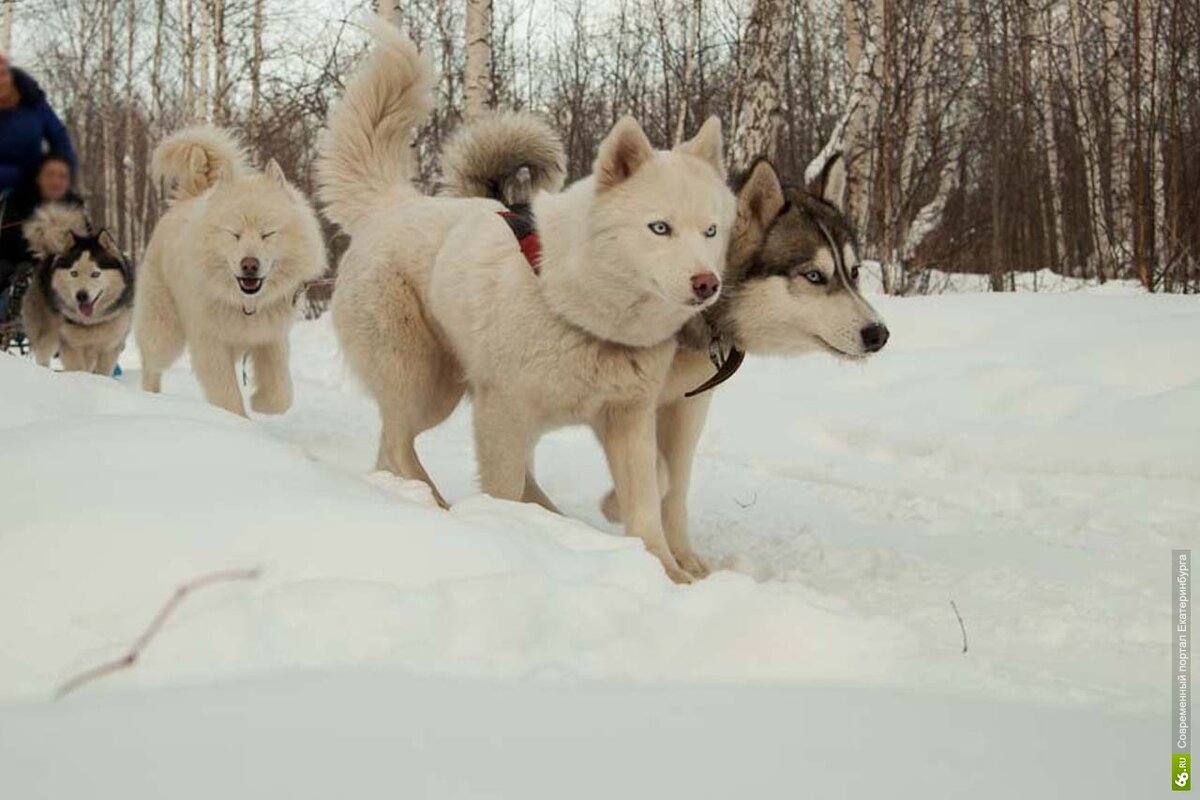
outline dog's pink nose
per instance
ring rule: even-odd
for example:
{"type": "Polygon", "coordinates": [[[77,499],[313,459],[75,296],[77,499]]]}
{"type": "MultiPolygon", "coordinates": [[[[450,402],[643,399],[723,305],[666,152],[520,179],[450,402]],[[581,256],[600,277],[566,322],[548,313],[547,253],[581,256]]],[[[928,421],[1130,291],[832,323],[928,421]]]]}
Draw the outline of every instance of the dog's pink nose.
{"type": "Polygon", "coordinates": [[[260,265],[260,263],[258,259],[251,257],[246,257],[241,260],[240,265],[244,274],[249,275],[254,275],[258,273],[260,265]]]}
{"type": "Polygon", "coordinates": [[[707,300],[718,292],[721,284],[720,279],[716,274],[710,271],[706,271],[692,276],[691,281],[694,294],[700,300],[707,300]]]}

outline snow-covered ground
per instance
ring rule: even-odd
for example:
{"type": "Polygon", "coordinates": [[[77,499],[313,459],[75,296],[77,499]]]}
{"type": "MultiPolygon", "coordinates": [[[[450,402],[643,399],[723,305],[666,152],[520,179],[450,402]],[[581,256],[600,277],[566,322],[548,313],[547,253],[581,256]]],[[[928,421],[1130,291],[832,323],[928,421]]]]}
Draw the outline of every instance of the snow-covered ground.
{"type": "Polygon", "coordinates": [[[0,498],[0,797],[495,797],[730,796],[736,791],[766,797],[1152,797],[1165,788],[1170,676],[1168,573],[1171,547],[1200,547],[1200,305],[1193,299],[1106,291],[875,299],[893,331],[890,346],[869,364],[753,358],[716,396],[691,492],[694,538],[721,571],[690,588],[669,584],[656,561],[602,520],[597,505],[608,484],[600,451],[587,430],[558,431],[538,448],[538,478],[572,520],[476,495],[467,408],[420,442],[425,461],[454,506],[448,513],[431,505],[421,487],[371,472],[378,424],[373,405],[345,374],[328,320],[299,324],[293,334],[297,403],[285,417],[242,420],[205,406],[185,365],[167,375],[161,398],[137,392],[136,353],[127,355],[124,381],[46,372],[19,358],[0,357],[0,448],[6,467],[0,498]],[[215,585],[188,598],[135,665],[52,703],[55,687],[84,669],[123,654],[178,585],[217,569],[262,567],[260,579],[215,585]],[[951,600],[961,613],[970,645],[966,655],[951,600]]]}

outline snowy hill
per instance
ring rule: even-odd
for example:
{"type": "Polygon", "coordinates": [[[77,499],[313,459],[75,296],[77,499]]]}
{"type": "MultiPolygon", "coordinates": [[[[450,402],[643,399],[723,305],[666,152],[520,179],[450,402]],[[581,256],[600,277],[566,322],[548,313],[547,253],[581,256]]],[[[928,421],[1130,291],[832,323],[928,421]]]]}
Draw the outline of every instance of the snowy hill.
{"type": "Polygon", "coordinates": [[[298,324],[293,336],[297,404],[285,417],[243,420],[205,406],[185,365],[167,376],[161,398],[138,393],[135,353],[122,381],[47,372],[15,357],[0,357],[0,449],[6,464],[0,546],[0,797],[205,797],[332,796],[482,797],[672,796],[729,797],[736,787],[765,796],[864,797],[1012,796],[1148,797],[1165,783],[1169,664],[1167,579],[1171,547],[1200,547],[1200,307],[1193,298],[1083,292],[1042,295],[961,295],[877,301],[892,330],[892,344],[870,364],[754,359],[718,393],[697,464],[692,505],[695,543],[722,571],[691,588],[670,585],[654,559],[602,520],[596,504],[608,485],[600,451],[586,430],[559,431],[541,444],[537,465],[542,485],[574,520],[476,495],[466,409],[420,444],[453,509],[437,510],[421,487],[371,473],[378,422],[372,403],[346,378],[328,321],[298,324]],[[261,578],[212,586],[186,599],[135,665],[49,702],[64,680],[125,652],[178,585],[218,569],[262,568],[261,578]],[[179,784],[177,771],[200,760],[231,764],[233,787],[213,778],[179,784]],[[961,612],[970,647],[966,655],[951,600],[961,612]]]}

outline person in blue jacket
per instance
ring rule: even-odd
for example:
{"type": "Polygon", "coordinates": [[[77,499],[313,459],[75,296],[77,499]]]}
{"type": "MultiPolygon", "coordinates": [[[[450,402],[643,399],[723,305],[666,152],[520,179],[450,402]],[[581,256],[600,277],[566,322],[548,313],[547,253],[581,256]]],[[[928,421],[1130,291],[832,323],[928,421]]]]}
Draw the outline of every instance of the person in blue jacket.
{"type": "Polygon", "coordinates": [[[67,129],[48,103],[45,94],[34,79],[22,70],[12,67],[4,56],[0,55],[0,197],[6,197],[19,188],[30,183],[41,163],[44,152],[48,150],[66,157],[73,174],[77,166],[75,153],[67,129]]]}
{"type": "Polygon", "coordinates": [[[20,225],[37,204],[34,189],[41,179],[40,173],[47,167],[46,151],[55,154],[56,163],[65,163],[69,170],[68,179],[74,176],[78,164],[68,131],[48,103],[45,94],[34,79],[22,70],[12,67],[4,55],[0,53],[0,224],[4,229],[0,240],[4,250],[0,254],[0,305],[3,301],[20,263],[24,260],[17,251],[23,251],[23,239],[20,235],[20,225]]]}

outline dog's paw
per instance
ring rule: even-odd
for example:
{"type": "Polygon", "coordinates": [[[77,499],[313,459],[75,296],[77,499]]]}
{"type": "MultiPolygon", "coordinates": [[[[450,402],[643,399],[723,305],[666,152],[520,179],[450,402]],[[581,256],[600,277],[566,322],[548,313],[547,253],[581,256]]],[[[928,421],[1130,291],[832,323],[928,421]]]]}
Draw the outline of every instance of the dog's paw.
{"type": "Polygon", "coordinates": [[[256,412],[264,414],[281,414],[287,411],[290,407],[292,399],[290,393],[282,392],[265,392],[260,390],[253,393],[251,400],[251,408],[256,412]]]}
{"type": "Polygon", "coordinates": [[[669,552],[651,552],[656,556],[662,564],[669,578],[674,582],[678,584],[685,585],[693,583],[695,579],[692,575],[680,567],[674,556],[669,552]]]}
{"type": "Polygon", "coordinates": [[[707,564],[697,555],[693,552],[689,550],[684,552],[675,554],[676,560],[680,568],[696,579],[702,579],[708,576],[711,571],[707,564]]]}

